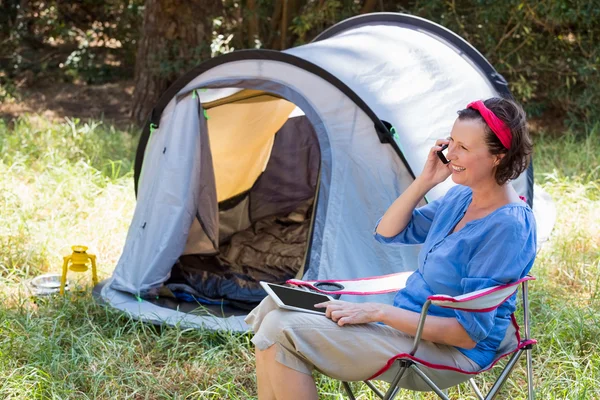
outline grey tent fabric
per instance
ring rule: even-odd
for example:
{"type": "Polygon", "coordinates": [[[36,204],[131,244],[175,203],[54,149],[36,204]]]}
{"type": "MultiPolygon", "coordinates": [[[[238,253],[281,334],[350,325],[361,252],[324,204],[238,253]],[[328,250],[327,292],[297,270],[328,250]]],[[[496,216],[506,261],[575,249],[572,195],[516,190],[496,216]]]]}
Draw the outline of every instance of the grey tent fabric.
{"type": "MultiPolygon", "coordinates": [[[[149,121],[159,126],[150,137],[146,130],[141,139],[136,170],[138,201],[123,251],[109,284],[102,286],[101,296],[103,300],[142,319],[157,320],[148,314],[157,310],[145,304],[127,304],[127,293],[135,303],[134,295],[154,293],[168,280],[173,266],[182,254],[192,255],[207,252],[206,240],[227,240],[241,230],[248,229],[258,216],[270,214],[272,205],[289,203],[285,194],[273,192],[274,183],[256,181],[256,192],[244,198],[231,209],[218,211],[211,203],[210,185],[202,176],[206,168],[207,157],[202,152],[206,127],[201,123],[199,103],[190,95],[195,90],[202,104],[211,103],[208,114],[221,115],[217,111],[227,100],[236,98],[237,109],[247,113],[257,131],[229,132],[225,130],[207,134],[226,138],[228,134],[251,138],[253,133],[265,136],[260,152],[277,160],[281,149],[272,137],[280,127],[275,122],[289,118],[287,105],[275,108],[281,98],[292,103],[304,112],[304,120],[312,127],[319,149],[319,180],[310,239],[306,246],[305,279],[348,279],[415,270],[419,246],[386,247],[372,240],[372,230],[376,221],[422,170],[427,152],[436,139],[448,135],[457,111],[473,100],[508,94],[505,82],[487,61],[469,44],[444,28],[422,19],[400,14],[383,13],[357,17],[333,27],[315,42],[281,52],[254,50],[235,52],[207,61],[174,84],[159,101],[149,121]],[[393,137],[381,130],[382,120],[389,122],[397,134],[393,137]],[[220,239],[216,234],[207,221],[218,221],[220,239]],[[261,96],[241,100],[246,89],[261,96]],[[273,104],[276,121],[265,110],[266,104],[273,104]],[[263,118],[271,131],[262,130],[256,118],[263,118]],[[253,107],[262,107],[260,114],[252,114],[253,107]],[[190,243],[189,236],[199,237],[198,243],[190,243]],[[210,199],[200,201],[201,194],[210,199]]],[[[554,219],[552,202],[526,175],[514,181],[520,195],[534,194],[534,213],[545,222],[538,227],[538,239],[548,238],[554,219]]],[[[314,181],[315,152],[311,150],[303,155],[294,155],[296,162],[304,164],[296,171],[285,156],[278,161],[292,172],[284,178],[295,180],[295,174],[309,178],[297,196],[300,201],[314,181]]],[[[449,179],[426,195],[428,202],[441,197],[453,183],[449,179]]],[[[346,295],[345,300],[392,302],[393,294],[364,298],[346,295]]],[[[230,329],[243,330],[245,326],[236,319],[230,329]]],[[[169,320],[189,321],[184,315],[174,314],[169,320]]],[[[212,320],[206,320],[206,327],[224,326],[212,320]]],[[[202,318],[189,322],[191,326],[203,325],[202,318]]],[[[210,120],[211,129],[219,126],[219,119],[210,120]]]]}
{"type": "MultiPolygon", "coordinates": [[[[350,87],[376,111],[378,117],[391,123],[399,134],[397,140],[409,164],[418,172],[422,169],[429,148],[438,138],[447,137],[459,110],[463,108],[473,99],[483,99],[498,95],[488,76],[457,47],[435,34],[404,24],[374,22],[361,24],[321,41],[290,49],[285,51],[319,65],[329,71],[335,71],[335,75],[350,87]]],[[[453,183],[449,180],[433,189],[427,196],[430,201],[442,196],[453,183]]]]}
{"type": "Polygon", "coordinates": [[[169,125],[156,131],[151,139],[148,154],[148,160],[153,160],[144,164],[144,169],[138,189],[137,204],[121,257],[113,275],[112,288],[125,292],[138,294],[142,291],[159,288],[167,277],[172,266],[183,252],[190,227],[199,207],[201,167],[201,157],[200,124],[197,100],[190,97],[180,102],[177,108],[173,110],[169,125]],[[160,244],[157,238],[169,238],[169,242],[160,244]]]}
{"type": "Polygon", "coordinates": [[[200,183],[198,198],[199,205],[196,216],[206,237],[212,245],[212,253],[217,252],[219,247],[219,217],[217,200],[216,195],[216,187],[212,156],[208,134],[207,122],[204,116],[204,108],[198,99],[198,111],[200,146],[200,175],[199,179],[200,183]]]}

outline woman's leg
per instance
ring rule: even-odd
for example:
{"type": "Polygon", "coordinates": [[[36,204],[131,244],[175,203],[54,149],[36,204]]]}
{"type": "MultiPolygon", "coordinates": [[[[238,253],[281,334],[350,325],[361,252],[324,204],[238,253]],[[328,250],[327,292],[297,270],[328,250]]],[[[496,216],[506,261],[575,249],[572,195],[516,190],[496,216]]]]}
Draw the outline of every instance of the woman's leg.
{"type": "MultiPolygon", "coordinates": [[[[274,338],[268,337],[261,340],[255,344],[257,387],[259,400],[318,399],[316,387],[311,375],[288,367],[276,360],[277,349],[280,344],[275,344],[274,338]]],[[[255,332],[259,331],[266,317],[274,310],[278,314],[283,313],[268,296],[256,309],[251,312],[246,321],[255,332]]],[[[281,331],[281,327],[277,324],[278,318],[266,318],[271,321],[262,330],[270,330],[281,331]]]]}
{"type": "Polygon", "coordinates": [[[265,359],[265,351],[262,351],[255,347],[256,372],[258,396],[259,400],[276,400],[275,396],[266,368],[265,363],[267,362],[265,359]]]}
{"type": "MultiPolygon", "coordinates": [[[[256,333],[252,341],[256,345],[258,390],[260,400],[278,400],[291,398],[314,399],[317,395],[311,372],[314,368],[335,379],[347,381],[359,381],[367,379],[382,370],[393,356],[410,351],[414,338],[387,326],[372,324],[341,326],[322,316],[306,313],[281,310],[267,301],[260,308],[252,312],[247,321],[256,333]]],[[[472,371],[480,369],[477,365],[469,360],[455,348],[423,341],[420,346],[416,356],[426,361],[472,371]]],[[[403,378],[408,387],[418,386],[417,390],[423,390],[424,384],[421,378],[407,372],[403,378]]]]}
{"type": "Polygon", "coordinates": [[[257,373],[259,400],[269,400],[273,399],[280,400],[317,400],[318,396],[315,383],[311,375],[303,373],[288,367],[276,361],[276,352],[277,345],[274,345],[263,351],[256,349],[257,373]],[[259,362],[264,369],[261,371],[267,376],[259,377],[259,362]],[[261,390],[261,385],[263,389],[268,386],[267,390],[261,390]]]}
{"type": "MultiPolygon", "coordinates": [[[[275,355],[276,365],[285,366],[305,375],[310,375],[315,368],[320,372],[335,379],[347,381],[361,381],[380,373],[392,358],[399,354],[408,353],[412,347],[414,338],[388,326],[375,324],[351,325],[340,327],[334,322],[322,316],[312,314],[275,309],[270,311],[264,318],[252,341],[258,349],[264,352],[271,350],[275,355]]],[[[473,371],[480,369],[477,365],[471,362],[461,353],[453,347],[422,341],[417,352],[416,357],[432,363],[473,371]]],[[[270,375],[272,371],[271,366],[272,357],[266,357],[265,370],[270,375]]],[[[411,374],[407,374],[407,380],[411,380],[411,374]]]]}

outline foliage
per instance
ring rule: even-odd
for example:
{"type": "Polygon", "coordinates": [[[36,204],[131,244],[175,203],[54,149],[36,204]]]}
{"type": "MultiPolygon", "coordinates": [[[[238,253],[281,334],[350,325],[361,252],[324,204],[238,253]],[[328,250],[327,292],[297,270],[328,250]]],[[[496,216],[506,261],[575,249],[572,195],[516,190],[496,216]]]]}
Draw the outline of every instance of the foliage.
{"type": "MultiPolygon", "coordinates": [[[[135,139],[139,132],[123,132],[99,122],[67,121],[63,123],[49,123],[34,117],[24,116],[10,125],[0,122],[0,226],[0,397],[12,399],[38,398],[107,399],[149,398],[256,399],[252,346],[247,335],[146,325],[95,303],[90,295],[32,300],[23,291],[21,283],[41,272],[59,272],[61,264],[60,255],[74,243],[88,244],[97,256],[100,278],[107,278],[118,260],[135,205],[131,173],[135,139]],[[110,165],[121,165],[120,173],[110,169],[110,165]]],[[[532,334],[539,342],[534,351],[534,369],[537,397],[545,399],[600,399],[600,279],[600,169],[590,171],[589,165],[600,166],[600,128],[577,135],[570,132],[560,137],[550,133],[539,133],[534,137],[536,181],[553,197],[557,207],[558,220],[550,240],[540,252],[532,272],[539,279],[531,284],[532,334]]],[[[524,363],[521,362],[500,398],[526,398],[524,363]]],[[[338,399],[343,389],[338,382],[316,374],[321,399],[338,399]]],[[[475,399],[466,384],[450,392],[450,398],[475,399]]],[[[434,399],[434,395],[401,393],[399,399],[434,399]]],[[[477,379],[482,386],[489,387],[497,371],[477,379]]],[[[358,398],[375,400],[363,387],[358,398]]]]}
{"type": "Polygon", "coordinates": [[[19,92],[15,85],[13,81],[7,80],[3,83],[0,76],[0,103],[7,103],[19,98],[19,92]]]}
{"type": "Polygon", "coordinates": [[[249,399],[253,390],[250,342],[247,338],[229,334],[195,330],[161,329],[135,321],[95,304],[89,296],[81,297],[70,296],[65,299],[59,298],[31,303],[25,298],[18,300],[9,307],[3,306],[0,311],[0,394],[7,399],[181,399],[185,398],[218,399],[249,399]],[[219,371],[219,379],[215,379],[215,371],[219,371]]]}
{"type": "Polygon", "coordinates": [[[36,118],[23,117],[10,124],[0,121],[0,225],[0,287],[4,277],[10,281],[17,281],[47,270],[49,266],[59,262],[61,253],[80,240],[84,240],[96,249],[104,250],[104,244],[98,245],[99,241],[115,238],[124,230],[129,219],[123,215],[132,208],[131,199],[126,202],[122,201],[131,190],[133,155],[136,136],[96,122],[82,123],[77,120],[69,120],[61,124],[55,124],[36,118]]]}
{"type": "Polygon", "coordinates": [[[13,121],[9,124],[0,119],[0,161],[8,165],[25,164],[29,169],[40,172],[47,170],[49,165],[58,166],[67,163],[74,165],[84,163],[98,171],[102,177],[114,181],[127,174],[131,171],[133,158],[132,153],[136,140],[136,136],[118,130],[111,126],[106,126],[101,122],[92,121],[84,123],[77,119],[66,119],[65,123],[55,124],[40,120],[25,117],[13,121]],[[119,172],[115,170],[114,165],[120,165],[119,172]],[[109,154],[116,159],[107,160],[109,154]]]}
{"type": "MultiPolygon", "coordinates": [[[[559,118],[576,131],[590,130],[600,119],[600,23],[600,0],[548,0],[533,2],[522,0],[495,1],[491,0],[395,0],[385,2],[385,11],[402,12],[423,17],[447,27],[474,45],[508,81],[513,95],[523,103],[531,116],[559,118]]],[[[261,25],[259,41],[263,47],[278,48],[307,43],[318,34],[335,23],[364,11],[380,11],[378,1],[318,0],[290,1],[293,15],[288,24],[289,34],[286,43],[280,42],[285,17],[278,8],[279,1],[258,4],[256,11],[260,16],[261,25]]],[[[239,18],[234,26],[224,22],[219,33],[226,36],[233,35],[231,42],[234,48],[246,48],[244,40],[248,27],[247,20],[253,10],[247,10],[240,25],[239,18]]],[[[250,2],[240,0],[228,0],[229,9],[236,9],[250,2]]]]}
{"type": "Polygon", "coordinates": [[[2,29],[0,29],[0,40],[3,44],[0,53],[0,66],[7,78],[17,78],[31,84],[40,77],[55,78],[57,69],[63,70],[62,79],[80,79],[90,83],[99,83],[132,74],[143,6],[143,0],[111,0],[100,2],[92,0],[82,0],[74,2],[65,2],[56,0],[38,1],[4,0],[6,12],[2,16],[2,29]]]}
{"type": "MultiPolygon", "coordinates": [[[[600,0],[547,0],[535,2],[520,0],[495,1],[491,0],[460,0],[456,1],[440,0],[396,0],[385,2],[385,11],[403,12],[423,17],[447,27],[464,38],[477,48],[508,81],[513,95],[523,103],[531,116],[557,118],[564,120],[575,131],[590,130],[594,124],[600,122],[600,26],[597,22],[600,18],[600,0]]],[[[377,8],[362,10],[368,2],[333,0],[308,0],[298,6],[298,11],[290,22],[289,31],[295,37],[288,39],[286,46],[307,43],[326,28],[361,11],[381,11],[377,8]]],[[[279,48],[282,22],[276,6],[280,2],[275,2],[270,12],[259,11],[263,21],[264,37],[268,28],[268,40],[260,40],[264,47],[279,48]]],[[[232,34],[233,48],[244,48],[245,26],[235,28],[221,34],[232,34]]],[[[232,1],[232,5],[243,5],[243,1],[232,1]]]]}
{"type": "Polygon", "coordinates": [[[574,128],[589,127],[600,120],[600,26],[597,22],[600,18],[600,2],[585,0],[548,0],[532,2],[521,0],[509,0],[500,2],[491,0],[465,1],[428,0],[415,2],[407,7],[400,7],[401,11],[411,12],[439,23],[459,34],[480,50],[495,67],[509,81],[512,93],[526,105],[530,114],[540,115],[547,111],[566,117],[566,121],[574,128]]]}
{"type": "Polygon", "coordinates": [[[299,45],[307,43],[315,36],[329,27],[340,21],[355,15],[360,11],[357,3],[345,4],[338,0],[332,0],[323,2],[308,2],[303,9],[301,14],[293,19],[293,23],[291,30],[297,37],[295,44],[299,45]]]}
{"type": "MultiPolygon", "coordinates": [[[[600,0],[547,0],[532,2],[521,0],[496,1],[492,0],[394,0],[384,2],[385,11],[402,12],[425,17],[450,29],[466,39],[482,52],[507,80],[513,93],[526,107],[530,115],[563,120],[576,131],[588,130],[600,120],[600,23],[600,0]]],[[[3,0],[4,13],[0,17],[0,84],[11,78],[31,84],[60,67],[62,79],[80,79],[92,83],[132,76],[142,19],[143,0],[111,0],[102,2],[83,0],[75,2],[3,0]],[[29,5],[27,9],[19,9],[20,3],[29,5]]],[[[223,0],[224,13],[212,16],[215,22],[211,47],[213,56],[234,50],[254,47],[280,49],[309,42],[321,31],[339,21],[365,11],[379,11],[380,2],[365,0],[223,0]]],[[[177,77],[189,66],[178,57],[160,57],[170,62],[162,63],[157,73],[177,77]]],[[[186,44],[174,43],[175,51],[186,44]]],[[[191,49],[200,52],[205,53],[205,49],[191,49]]]]}

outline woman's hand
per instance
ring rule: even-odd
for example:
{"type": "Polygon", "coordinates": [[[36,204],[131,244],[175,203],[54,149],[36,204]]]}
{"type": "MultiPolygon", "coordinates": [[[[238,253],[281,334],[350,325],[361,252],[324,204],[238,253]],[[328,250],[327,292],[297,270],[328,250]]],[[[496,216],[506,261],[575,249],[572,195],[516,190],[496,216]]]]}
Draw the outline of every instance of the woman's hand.
{"type": "Polygon", "coordinates": [[[450,165],[443,164],[437,154],[441,149],[443,144],[449,144],[449,140],[445,139],[438,139],[435,146],[430,149],[423,171],[401,194],[388,209],[378,224],[376,232],[384,237],[391,238],[395,236],[406,228],[412,218],[412,214],[415,208],[427,193],[434,187],[448,178],[452,171],[450,165]]]}
{"type": "Polygon", "coordinates": [[[341,326],[348,324],[363,324],[373,322],[378,322],[378,318],[379,312],[383,304],[371,303],[354,303],[337,300],[333,300],[324,303],[316,304],[315,307],[320,308],[326,308],[326,316],[341,326]]]}
{"type": "Polygon", "coordinates": [[[443,144],[449,144],[449,139],[438,139],[435,145],[430,150],[425,165],[421,174],[418,178],[427,183],[427,186],[433,187],[447,179],[452,173],[450,164],[443,164],[436,152],[441,151],[443,144]]]}

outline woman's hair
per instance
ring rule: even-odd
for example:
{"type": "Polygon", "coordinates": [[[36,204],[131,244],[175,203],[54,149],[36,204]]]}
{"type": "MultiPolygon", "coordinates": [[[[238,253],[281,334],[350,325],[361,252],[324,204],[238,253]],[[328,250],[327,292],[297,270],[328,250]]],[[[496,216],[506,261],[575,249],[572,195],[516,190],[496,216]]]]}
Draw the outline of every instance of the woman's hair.
{"type": "Polygon", "coordinates": [[[485,140],[491,154],[495,155],[500,154],[505,154],[496,168],[495,179],[499,185],[503,185],[508,181],[516,178],[527,169],[531,160],[531,156],[533,145],[528,130],[525,112],[520,105],[509,99],[493,97],[484,101],[485,106],[504,122],[509,129],[512,135],[512,143],[510,149],[506,149],[495,134],[485,122],[479,111],[469,108],[458,111],[458,120],[479,120],[485,124],[485,140]]]}

